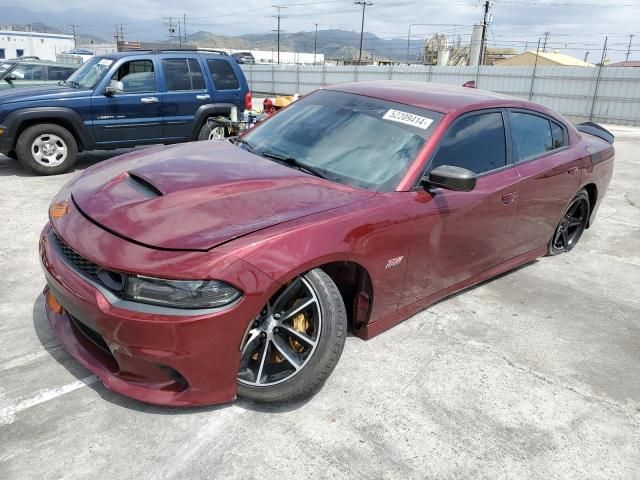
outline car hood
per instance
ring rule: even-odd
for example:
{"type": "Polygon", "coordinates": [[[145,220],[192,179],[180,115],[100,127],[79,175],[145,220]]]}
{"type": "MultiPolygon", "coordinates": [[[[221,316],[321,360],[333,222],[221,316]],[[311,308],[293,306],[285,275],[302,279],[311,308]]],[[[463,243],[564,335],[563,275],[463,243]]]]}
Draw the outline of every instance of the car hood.
{"type": "Polygon", "coordinates": [[[119,235],[144,245],[162,249],[207,250],[230,240],[273,225],[342,206],[368,198],[376,194],[317,178],[246,151],[228,142],[213,142],[205,141],[171,147],[162,147],[134,152],[92,167],[67,187],[77,207],[94,222],[119,235]]]}
{"type": "MultiPolygon", "coordinates": [[[[72,98],[86,96],[90,90],[65,87],[56,85],[51,86],[37,87],[25,87],[4,89],[0,91],[0,104],[37,100],[54,100],[72,98]]],[[[5,83],[3,79],[1,83],[5,83]]]]}

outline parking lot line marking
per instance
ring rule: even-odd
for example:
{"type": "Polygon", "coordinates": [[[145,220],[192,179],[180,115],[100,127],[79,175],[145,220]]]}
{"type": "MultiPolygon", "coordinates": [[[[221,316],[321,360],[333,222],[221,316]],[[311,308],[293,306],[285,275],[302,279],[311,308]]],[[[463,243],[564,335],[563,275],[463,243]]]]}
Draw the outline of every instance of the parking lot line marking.
{"type": "Polygon", "coordinates": [[[96,382],[100,379],[96,375],[92,375],[76,381],[53,389],[46,389],[38,391],[35,395],[26,398],[13,405],[8,406],[0,410],[0,426],[11,424],[16,420],[16,414],[19,412],[39,404],[44,403],[65,394],[96,382]]]}
{"type": "Polygon", "coordinates": [[[62,345],[58,344],[49,348],[47,348],[35,352],[12,358],[6,361],[0,365],[0,371],[3,371],[18,367],[29,364],[38,359],[42,357],[51,355],[51,352],[62,348],[62,345]]]}

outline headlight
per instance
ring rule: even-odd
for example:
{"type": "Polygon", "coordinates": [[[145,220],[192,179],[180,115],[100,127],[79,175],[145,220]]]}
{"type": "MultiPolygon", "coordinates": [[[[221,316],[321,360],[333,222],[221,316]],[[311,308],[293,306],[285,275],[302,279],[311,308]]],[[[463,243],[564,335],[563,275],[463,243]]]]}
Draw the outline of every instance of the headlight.
{"type": "Polygon", "coordinates": [[[240,291],[222,281],[198,281],[170,280],[139,276],[129,276],[123,296],[130,300],[145,303],[187,309],[199,309],[219,307],[230,304],[242,295],[240,291]]]}

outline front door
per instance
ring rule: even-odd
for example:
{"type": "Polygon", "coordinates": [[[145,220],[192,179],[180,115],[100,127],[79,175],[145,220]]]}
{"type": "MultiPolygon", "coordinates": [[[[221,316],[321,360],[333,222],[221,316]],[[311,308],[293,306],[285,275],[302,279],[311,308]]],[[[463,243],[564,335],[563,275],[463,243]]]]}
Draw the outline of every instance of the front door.
{"type": "Polygon", "coordinates": [[[108,96],[102,91],[96,91],[92,99],[92,110],[94,135],[97,144],[108,144],[112,145],[138,143],[153,143],[162,140],[162,120],[161,115],[162,97],[157,88],[157,77],[152,58],[143,58],[123,63],[112,76],[108,84],[119,89],[118,93],[108,96]]]}
{"type": "Polygon", "coordinates": [[[408,305],[479,274],[513,257],[513,243],[511,239],[511,230],[517,207],[520,177],[509,161],[509,149],[506,141],[504,112],[500,110],[488,110],[468,114],[456,120],[445,134],[427,171],[442,165],[452,165],[469,169],[478,175],[477,185],[472,192],[459,192],[436,188],[420,188],[413,192],[413,212],[414,218],[408,268],[402,305],[408,305]]]}

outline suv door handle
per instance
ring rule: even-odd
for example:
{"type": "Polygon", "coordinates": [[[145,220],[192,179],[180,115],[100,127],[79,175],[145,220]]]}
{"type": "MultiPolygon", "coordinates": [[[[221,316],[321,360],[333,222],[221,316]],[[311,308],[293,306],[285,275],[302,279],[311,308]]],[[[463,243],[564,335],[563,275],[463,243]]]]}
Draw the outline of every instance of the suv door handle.
{"type": "Polygon", "coordinates": [[[196,99],[201,100],[209,100],[211,98],[209,94],[198,94],[197,96],[196,94],[196,99]]]}
{"type": "Polygon", "coordinates": [[[503,204],[507,205],[512,203],[516,200],[517,196],[517,192],[510,192],[502,195],[502,200],[503,204]]]}
{"type": "Polygon", "coordinates": [[[144,97],[140,99],[140,102],[145,104],[158,103],[158,101],[159,101],[157,97],[144,97]]]}

